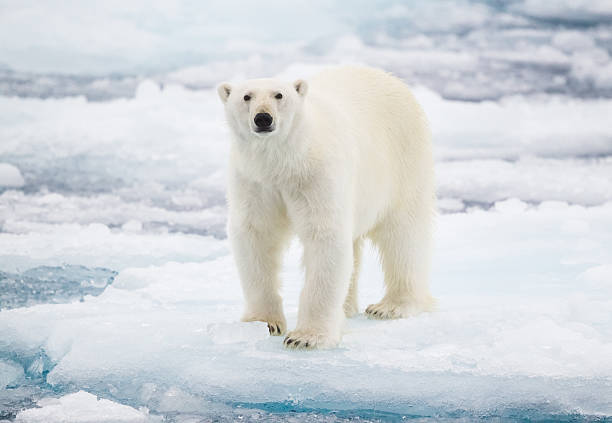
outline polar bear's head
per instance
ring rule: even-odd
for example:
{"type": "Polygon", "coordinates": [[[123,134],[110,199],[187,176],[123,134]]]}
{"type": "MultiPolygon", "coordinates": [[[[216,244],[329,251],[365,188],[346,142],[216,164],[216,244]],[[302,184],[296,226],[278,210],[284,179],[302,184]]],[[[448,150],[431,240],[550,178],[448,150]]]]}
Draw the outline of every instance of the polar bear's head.
{"type": "Polygon", "coordinates": [[[293,83],[288,83],[273,79],[255,79],[233,86],[227,83],[219,84],[218,93],[225,106],[228,122],[237,137],[244,140],[255,137],[259,138],[266,137],[286,137],[290,132],[296,116],[302,107],[302,103],[307,91],[307,83],[302,80],[298,80],[293,83]]]}

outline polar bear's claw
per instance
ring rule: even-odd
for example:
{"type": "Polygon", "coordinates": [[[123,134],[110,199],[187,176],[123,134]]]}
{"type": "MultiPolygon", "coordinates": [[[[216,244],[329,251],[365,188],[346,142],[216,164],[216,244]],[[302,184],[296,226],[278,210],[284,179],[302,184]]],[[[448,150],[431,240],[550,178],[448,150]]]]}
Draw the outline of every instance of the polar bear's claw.
{"type": "Polygon", "coordinates": [[[366,308],[365,313],[369,318],[383,320],[405,318],[415,316],[423,312],[434,311],[436,303],[434,299],[430,297],[420,301],[402,302],[402,303],[386,300],[384,300],[376,304],[371,304],[366,308]]]}
{"type": "Polygon", "coordinates": [[[314,334],[310,333],[294,331],[288,334],[285,338],[283,342],[284,346],[289,349],[293,349],[308,350],[317,348],[321,343],[318,336],[314,334]]]}
{"type": "Polygon", "coordinates": [[[278,336],[282,335],[282,328],[280,324],[276,324],[268,323],[268,327],[270,335],[274,336],[278,336]]]}
{"type": "Polygon", "coordinates": [[[284,324],[280,322],[277,322],[271,323],[269,321],[268,326],[269,332],[271,336],[280,336],[284,334],[285,330],[284,324]]]}
{"type": "Polygon", "coordinates": [[[384,302],[379,302],[381,303],[369,305],[366,309],[365,313],[369,318],[382,320],[402,318],[402,317],[406,317],[402,311],[402,307],[400,306],[384,302]]]}

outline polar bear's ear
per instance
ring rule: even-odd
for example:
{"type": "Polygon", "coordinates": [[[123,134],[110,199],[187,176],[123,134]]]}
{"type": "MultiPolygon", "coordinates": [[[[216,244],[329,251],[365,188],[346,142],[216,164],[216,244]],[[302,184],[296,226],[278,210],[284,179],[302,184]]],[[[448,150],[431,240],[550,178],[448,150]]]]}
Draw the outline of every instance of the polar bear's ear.
{"type": "Polygon", "coordinates": [[[301,96],[305,96],[308,90],[308,85],[306,81],[300,79],[295,81],[293,85],[297,93],[301,95],[301,96]]]}
{"type": "Polygon", "coordinates": [[[217,88],[219,96],[224,104],[227,100],[231,92],[232,88],[230,84],[226,83],[222,83],[217,88]]]}

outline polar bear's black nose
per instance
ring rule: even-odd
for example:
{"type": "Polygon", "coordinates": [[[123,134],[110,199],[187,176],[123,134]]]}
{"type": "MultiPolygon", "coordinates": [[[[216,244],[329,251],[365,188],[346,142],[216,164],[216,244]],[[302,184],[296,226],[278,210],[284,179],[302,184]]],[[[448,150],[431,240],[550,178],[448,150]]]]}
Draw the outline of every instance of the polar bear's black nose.
{"type": "Polygon", "coordinates": [[[254,119],[254,123],[258,128],[263,129],[270,127],[272,124],[273,120],[272,116],[268,113],[257,113],[254,119]]]}

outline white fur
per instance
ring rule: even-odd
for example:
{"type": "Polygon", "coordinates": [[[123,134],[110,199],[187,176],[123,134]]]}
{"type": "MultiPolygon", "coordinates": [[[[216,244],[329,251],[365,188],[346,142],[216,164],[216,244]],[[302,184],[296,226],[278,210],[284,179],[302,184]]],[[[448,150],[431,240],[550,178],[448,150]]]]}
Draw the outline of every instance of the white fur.
{"type": "Polygon", "coordinates": [[[219,85],[219,94],[225,105],[227,119],[233,134],[228,194],[229,212],[229,235],[246,300],[245,321],[267,321],[274,335],[285,333],[286,325],[279,289],[279,271],[282,253],[292,234],[296,233],[304,247],[305,284],[301,293],[297,326],[284,340],[287,347],[309,348],[334,346],[340,341],[343,319],[358,312],[357,283],[362,239],[367,236],[378,247],[385,276],[386,294],[380,302],[367,308],[365,313],[374,318],[401,318],[432,309],[434,302],[428,287],[431,230],[435,199],[430,135],[424,114],[406,85],[396,78],[379,70],[362,67],[340,67],[324,71],[307,82],[301,80],[291,84],[272,79],[250,80],[233,87],[228,84],[219,85]],[[255,133],[254,116],[262,111],[273,115],[275,130],[268,133],[255,133]],[[274,98],[280,92],[283,99],[274,98]],[[252,98],[244,101],[246,93],[252,98]]]}

